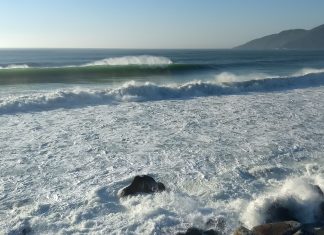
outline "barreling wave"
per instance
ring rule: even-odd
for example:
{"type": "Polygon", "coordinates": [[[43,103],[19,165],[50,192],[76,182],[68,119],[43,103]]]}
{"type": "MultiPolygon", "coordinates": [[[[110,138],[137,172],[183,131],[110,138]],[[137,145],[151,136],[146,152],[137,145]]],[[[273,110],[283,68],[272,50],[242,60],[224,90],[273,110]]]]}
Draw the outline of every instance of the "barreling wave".
{"type": "Polygon", "coordinates": [[[80,65],[73,65],[58,67],[34,67],[26,64],[22,65],[7,65],[0,67],[0,84],[38,83],[67,83],[90,82],[103,82],[108,81],[113,78],[125,78],[141,76],[163,75],[183,73],[198,70],[207,69],[209,65],[191,64],[181,64],[173,63],[169,58],[153,56],[127,56],[123,57],[108,58],[80,65]]]}
{"type": "Polygon", "coordinates": [[[120,87],[115,89],[90,90],[86,89],[62,90],[47,93],[31,94],[23,96],[11,96],[0,100],[0,114],[9,114],[13,113],[49,110],[61,108],[74,108],[107,104],[111,104],[130,101],[137,102],[176,99],[185,99],[199,97],[229,95],[251,92],[269,92],[293,89],[299,89],[320,86],[324,86],[324,73],[318,73],[316,74],[309,74],[304,76],[281,78],[270,78],[259,80],[254,80],[239,82],[229,82],[221,83],[213,81],[208,82],[198,81],[194,81],[180,85],[158,85],[151,83],[137,84],[135,81],[126,83],[120,87]]]}

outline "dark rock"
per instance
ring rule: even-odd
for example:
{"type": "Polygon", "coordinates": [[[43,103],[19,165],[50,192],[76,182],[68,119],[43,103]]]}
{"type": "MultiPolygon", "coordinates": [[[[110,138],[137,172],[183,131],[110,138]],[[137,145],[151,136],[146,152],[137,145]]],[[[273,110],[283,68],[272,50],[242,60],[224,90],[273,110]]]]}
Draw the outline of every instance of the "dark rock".
{"type": "Polygon", "coordinates": [[[212,229],[210,229],[205,231],[201,234],[206,235],[220,235],[220,233],[212,229]]]}
{"type": "Polygon", "coordinates": [[[320,202],[320,203],[318,207],[317,212],[315,216],[315,220],[317,220],[314,222],[323,222],[324,224],[324,201],[320,202]]]}
{"type": "Polygon", "coordinates": [[[158,191],[164,191],[166,189],[164,184],[160,182],[157,182],[158,186],[158,191]]]}
{"type": "Polygon", "coordinates": [[[240,227],[234,231],[233,235],[253,235],[252,231],[251,231],[248,229],[242,226],[240,227]]]}
{"type": "Polygon", "coordinates": [[[286,222],[273,223],[265,224],[254,227],[251,231],[252,231],[253,235],[290,235],[295,233],[299,230],[301,229],[302,225],[299,223],[295,221],[284,221],[286,222]]]}
{"type": "Polygon", "coordinates": [[[314,230],[314,234],[317,235],[324,235],[324,226],[320,228],[315,228],[314,230]]]}
{"type": "Polygon", "coordinates": [[[281,204],[280,201],[275,201],[275,202],[271,204],[269,208],[267,210],[266,223],[272,223],[286,221],[298,221],[295,216],[294,214],[295,214],[293,210],[281,204]]]}
{"type": "Polygon", "coordinates": [[[314,191],[315,192],[316,192],[319,196],[324,197],[324,194],[321,188],[317,185],[312,185],[311,183],[312,188],[314,191]]]}
{"type": "Polygon", "coordinates": [[[217,228],[217,230],[224,230],[226,226],[226,222],[225,218],[221,217],[219,217],[215,219],[213,218],[208,219],[205,224],[206,228],[217,228]]]}
{"type": "Polygon", "coordinates": [[[220,234],[216,231],[211,229],[209,230],[204,230],[206,231],[193,227],[191,228],[190,228],[184,233],[177,233],[177,235],[218,235],[220,234]]]}
{"type": "Polygon", "coordinates": [[[297,232],[292,235],[324,235],[324,224],[304,224],[297,232]]]}
{"type": "Polygon", "coordinates": [[[160,182],[156,182],[153,178],[147,175],[143,175],[139,176],[135,176],[134,180],[132,181],[131,185],[130,185],[123,189],[120,195],[122,197],[135,195],[141,193],[153,193],[160,192],[165,190],[165,188],[164,184],[160,182]]]}

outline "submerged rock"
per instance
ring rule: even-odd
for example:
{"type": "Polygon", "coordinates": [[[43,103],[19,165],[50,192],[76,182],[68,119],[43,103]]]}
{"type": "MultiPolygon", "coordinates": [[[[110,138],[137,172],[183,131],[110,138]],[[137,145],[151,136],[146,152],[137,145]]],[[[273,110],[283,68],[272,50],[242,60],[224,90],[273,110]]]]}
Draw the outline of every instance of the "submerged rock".
{"type": "Polygon", "coordinates": [[[142,175],[138,176],[135,176],[135,177],[131,184],[122,190],[120,194],[120,197],[131,196],[142,193],[153,193],[160,192],[165,190],[165,188],[164,184],[160,182],[156,182],[153,178],[147,175],[142,175]]]}
{"type": "Polygon", "coordinates": [[[189,228],[185,233],[177,233],[177,235],[218,235],[220,234],[216,231],[212,229],[208,230],[203,230],[193,227],[189,228]]]}

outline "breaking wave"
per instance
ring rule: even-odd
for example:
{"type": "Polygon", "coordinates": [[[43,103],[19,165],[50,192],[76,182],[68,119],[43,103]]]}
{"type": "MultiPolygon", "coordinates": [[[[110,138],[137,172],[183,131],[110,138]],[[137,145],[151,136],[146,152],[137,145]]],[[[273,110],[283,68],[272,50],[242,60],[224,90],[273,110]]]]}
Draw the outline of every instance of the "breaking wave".
{"type": "Polygon", "coordinates": [[[125,78],[143,76],[162,75],[177,74],[187,72],[191,72],[197,70],[207,69],[211,66],[198,64],[183,64],[173,63],[168,57],[163,57],[143,55],[144,56],[130,56],[109,58],[79,65],[67,65],[59,67],[37,67],[25,64],[19,65],[14,64],[10,65],[4,65],[0,66],[0,84],[42,83],[67,83],[90,82],[105,82],[115,78],[125,78]]]}
{"type": "Polygon", "coordinates": [[[324,85],[324,73],[310,74],[298,77],[276,78],[270,78],[259,80],[252,80],[240,82],[228,82],[220,83],[216,81],[210,81],[206,82],[200,81],[193,81],[179,85],[159,85],[147,82],[142,85],[133,81],[126,83],[120,87],[115,89],[104,89],[98,90],[84,89],[62,90],[53,92],[30,94],[22,96],[11,96],[0,99],[0,114],[7,114],[20,112],[24,112],[48,110],[60,108],[68,108],[81,107],[131,101],[136,102],[175,99],[185,99],[197,97],[211,96],[230,95],[251,92],[268,92],[295,89],[299,89],[324,85]]]}
{"type": "Polygon", "coordinates": [[[11,65],[1,66],[0,65],[0,69],[4,69],[8,70],[13,69],[22,69],[31,68],[26,64],[9,64],[11,65]]]}
{"type": "Polygon", "coordinates": [[[324,69],[307,68],[306,68],[302,69],[295,73],[294,76],[302,76],[310,74],[323,73],[324,73],[324,69]]]}
{"type": "Polygon", "coordinates": [[[134,56],[112,57],[94,61],[80,65],[68,65],[57,67],[38,67],[30,66],[27,64],[12,64],[4,65],[0,66],[0,69],[9,69],[13,70],[18,69],[25,69],[29,68],[34,69],[41,69],[39,68],[46,69],[51,69],[74,68],[82,67],[105,66],[159,66],[164,66],[169,65],[174,63],[169,59],[170,58],[160,56],[142,55],[140,56],[134,56]]]}
{"type": "Polygon", "coordinates": [[[122,57],[110,58],[105,59],[96,61],[82,65],[83,66],[127,66],[131,65],[148,66],[161,66],[168,65],[172,64],[172,62],[169,58],[163,57],[151,56],[147,55],[143,55],[141,56],[126,56],[122,57]]]}

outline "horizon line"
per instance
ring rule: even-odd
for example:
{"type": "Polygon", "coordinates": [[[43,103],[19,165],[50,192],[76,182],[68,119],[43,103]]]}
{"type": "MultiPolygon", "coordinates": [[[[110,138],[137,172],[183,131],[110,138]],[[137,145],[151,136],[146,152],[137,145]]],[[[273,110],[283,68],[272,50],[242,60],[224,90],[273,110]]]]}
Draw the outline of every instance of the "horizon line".
{"type": "Polygon", "coordinates": [[[86,49],[91,49],[96,50],[94,49],[103,50],[229,50],[234,49],[234,47],[232,48],[126,48],[119,48],[99,47],[9,47],[1,48],[0,46],[0,50],[7,50],[18,49],[29,50],[29,49],[33,50],[52,49],[75,49],[79,50],[86,49]]]}

